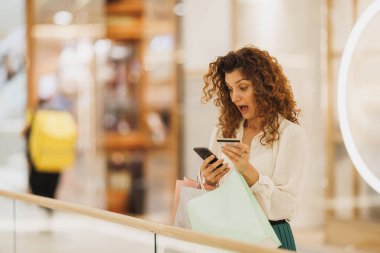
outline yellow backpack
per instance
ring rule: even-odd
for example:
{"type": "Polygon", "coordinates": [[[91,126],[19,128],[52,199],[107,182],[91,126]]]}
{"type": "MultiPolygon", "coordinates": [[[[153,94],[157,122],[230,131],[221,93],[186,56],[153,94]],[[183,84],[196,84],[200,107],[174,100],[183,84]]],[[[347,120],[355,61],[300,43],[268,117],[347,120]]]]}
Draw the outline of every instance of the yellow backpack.
{"type": "Polygon", "coordinates": [[[59,172],[64,170],[73,165],[75,159],[76,151],[75,151],[77,135],[77,126],[73,116],[70,112],[66,111],[40,109],[35,112],[31,128],[31,132],[29,145],[31,157],[37,171],[44,172],[59,172]]]}

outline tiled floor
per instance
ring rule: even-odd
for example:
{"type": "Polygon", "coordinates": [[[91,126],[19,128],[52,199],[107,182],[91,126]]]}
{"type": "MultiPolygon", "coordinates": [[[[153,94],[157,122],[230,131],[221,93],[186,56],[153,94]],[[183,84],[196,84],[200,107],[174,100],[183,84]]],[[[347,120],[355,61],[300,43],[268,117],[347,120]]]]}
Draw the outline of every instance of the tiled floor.
{"type": "Polygon", "coordinates": [[[332,245],[326,245],[324,239],[324,231],[321,229],[310,229],[306,230],[298,230],[294,231],[295,237],[297,242],[297,246],[298,252],[311,253],[367,253],[369,252],[363,250],[357,249],[349,245],[344,246],[332,245]]]}

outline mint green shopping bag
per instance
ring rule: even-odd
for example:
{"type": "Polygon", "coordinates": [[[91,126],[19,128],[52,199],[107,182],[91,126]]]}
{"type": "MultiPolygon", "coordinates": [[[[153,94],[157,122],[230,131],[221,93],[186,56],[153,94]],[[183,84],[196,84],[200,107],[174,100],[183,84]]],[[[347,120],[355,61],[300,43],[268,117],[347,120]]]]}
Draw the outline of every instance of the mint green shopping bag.
{"type": "Polygon", "coordinates": [[[208,192],[201,196],[196,197],[189,201],[187,205],[190,222],[192,229],[201,232],[217,236],[225,237],[249,243],[258,244],[276,248],[281,245],[279,240],[257,201],[251,192],[245,180],[237,171],[233,170],[224,181],[222,185],[216,189],[208,192]]]}

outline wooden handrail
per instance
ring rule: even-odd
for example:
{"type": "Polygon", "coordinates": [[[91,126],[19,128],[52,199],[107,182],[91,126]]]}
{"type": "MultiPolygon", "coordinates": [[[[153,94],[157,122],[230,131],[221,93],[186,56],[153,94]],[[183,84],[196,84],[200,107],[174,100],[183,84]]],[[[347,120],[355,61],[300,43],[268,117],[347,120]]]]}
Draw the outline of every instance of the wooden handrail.
{"type": "Polygon", "coordinates": [[[56,210],[68,212],[83,215],[102,220],[138,229],[152,232],[164,236],[190,242],[238,252],[245,252],[276,253],[287,252],[279,249],[272,249],[261,246],[240,242],[230,239],[213,236],[185,229],[149,221],[129,216],[90,207],[58,200],[25,193],[18,193],[0,189],[0,196],[13,199],[46,207],[56,210]]]}

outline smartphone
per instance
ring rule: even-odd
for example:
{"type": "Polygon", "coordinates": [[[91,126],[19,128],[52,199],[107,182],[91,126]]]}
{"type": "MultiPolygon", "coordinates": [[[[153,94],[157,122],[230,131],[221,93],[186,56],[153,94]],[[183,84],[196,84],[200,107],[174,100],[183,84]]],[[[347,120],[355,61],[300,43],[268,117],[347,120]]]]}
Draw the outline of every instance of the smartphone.
{"type": "MultiPolygon", "coordinates": [[[[204,160],[208,157],[212,155],[214,155],[214,159],[212,161],[211,160],[209,164],[211,164],[217,161],[218,159],[215,154],[211,153],[213,152],[208,149],[209,148],[203,147],[195,147],[194,150],[200,157],[204,160]]],[[[222,166],[222,165],[223,164],[219,165],[216,169],[222,166]]]]}

